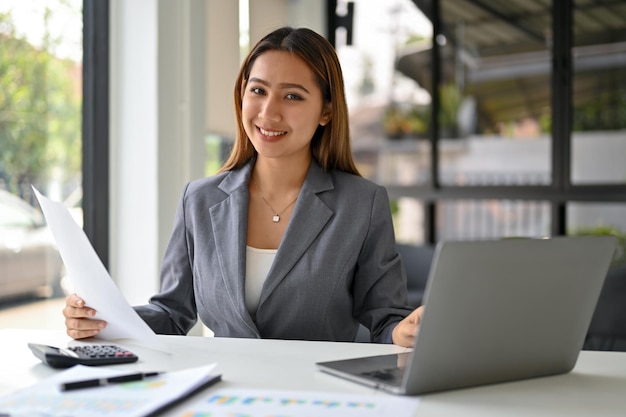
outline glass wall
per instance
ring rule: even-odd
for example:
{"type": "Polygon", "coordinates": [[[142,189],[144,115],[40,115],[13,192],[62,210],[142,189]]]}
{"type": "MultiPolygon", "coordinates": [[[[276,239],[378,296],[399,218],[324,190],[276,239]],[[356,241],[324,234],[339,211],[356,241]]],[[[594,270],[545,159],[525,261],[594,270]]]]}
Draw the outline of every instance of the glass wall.
{"type": "Polygon", "coordinates": [[[82,77],[82,2],[78,0],[43,0],[37,1],[3,0],[0,4],[0,297],[4,299],[29,293],[47,295],[60,294],[60,279],[63,274],[63,266],[50,233],[45,227],[32,191],[31,184],[54,200],[65,202],[71,208],[78,222],[82,222],[81,201],[81,113],[82,77]]]}
{"type": "MultiPolygon", "coordinates": [[[[386,2],[354,1],[351,44],[343,28],[336,29],[337,47],[346,75],[350,106],[353,149],[362,173],[390,190],[398,240],[432,244],[445,239],[477,239],[524,236],[537,237],[575,233],[577,229],[613,227],[616,233],[624,233],[619,210],[606,209],[626,200],[626,125],[626,47],[626,1],[596,2],[591,0],[522,2],[479,2],[468,0],[397,0],[386,2]],[[584,201],[585,211],[572,201],[584,201]]],[[[344,21],[348,2],[337,1],[337,15],[344,21]]]]}
{"type": "MultiPolygon", "coordinates": [[[[431,98],[425,87],[396,69],[397,60],[409,51],[428,50],[432,33],[432,26],[430,22],[411,0],[372,1],[368,0],[355,0],[351,37],[341,28],[336,31],[336,47],[343,69],[349,110],[353,154],[362,175],[380,184],[410,186],[425,184],[430,181],[430,163],[431,145],[428,139],[428,128],[431,98]]],[[[396,234],[399,241],[418,243],[423,241],[423,206],[420,200],[412,198],[401,198],[392,200],[392,210],[396,227],[396,234]]],[[[344,15],[347,11],[347,1],[337,1],[337,15],[344,15]]]]}
{"type": "MultiPolygon", "coordinates": [[[[354,1],[354,11],[351,41],[348,45],[346,32],[340,29],[336,33],[336,45],[344,74],[351,126],[352,146],[359,168],[364,176],[382,183],[408,185],[421,184],[429,181],[430,144],[427,140],[430,106],[430,95],[424,86],[396,70],[396,61],[410,50],[428,50],[432,33],[432,25],[411,0],[395,0],[382,2],[354,1]]],[[[338,2],[337,13],[343,14],[347,2],[338,2]]]]}
{"type": "Polygon", "coordinates": [[[518,237],[542,237],[550,235],[550,206],[547,202],[500,200],[478,200],[466,199],[464,200],[454,200],[443,202],[437,205],[437,235],[440,240],[461,240],[494,239],[505,237],[513,238],[518,237]]]}
{"type": "Polygon", "coordinates": [[[572,130],[572,182],[577,184],[626,183],[626,164],[624,160],[626,153],[626,31],[625,2],[618,2],[610,7],[604,7],[591,0],[576,0],[575,5],[572,55],[574,68],[572,102],[573,107],[572,130]]]}
{"type": "MultiPolygon", "coordinates": [[[[549,7],[507,2],[489,2],[488,6],[468,0],[440,0],[441,33],[438,38],[442,59],[440,72],[438,121],[440,142],[439,163],[441,185],[522,185],[551,183],[551,141],[549,119],[551,111],[551,80],[550,49],[551,11],[549,7]]],[[[406,57],[406,67],[418,80],[427,80],[431,51],[423,51],[416,55],[406,57]]]]}
{"type": "MultiPolygon", "coordinates": [[[[626,2],[622,1],[605,6],[590,0],[576,0],[573,15],[573,43],[572,47],[573,71],[571,136],[572,140],[571,167],[573,184],[590,186],[603,184],[626,185],[626,2]]],[[[619,247],[616,261],[626,265],[626,204],[617,202],[573,202],[567,205],[567,234],[610,234],[618,237],[619,247]]]]}

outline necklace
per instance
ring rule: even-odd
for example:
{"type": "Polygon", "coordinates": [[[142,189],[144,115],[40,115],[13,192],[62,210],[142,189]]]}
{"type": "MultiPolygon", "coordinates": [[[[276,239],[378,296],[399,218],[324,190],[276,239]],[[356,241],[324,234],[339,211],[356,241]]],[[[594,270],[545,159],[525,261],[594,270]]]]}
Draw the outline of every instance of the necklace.
{"type": "Polygon", "coordinates": [[[294,204],[298,197],[298,195],[286,206],[281,210],[279,211],[274,209],[265,198],[259,183],[255,180],[255,185],[256,185],[260,193],[262,199],[266,205],[270,208],[273,213],[275,213],[272,218],[273,223],[278,223],[280,220],[280,215],[281,215],[293,204],[294,204]]]}

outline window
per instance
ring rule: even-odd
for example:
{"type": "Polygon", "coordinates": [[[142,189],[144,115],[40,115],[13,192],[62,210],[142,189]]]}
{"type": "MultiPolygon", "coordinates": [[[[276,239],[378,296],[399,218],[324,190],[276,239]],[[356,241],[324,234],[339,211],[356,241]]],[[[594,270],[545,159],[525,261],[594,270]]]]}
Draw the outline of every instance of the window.
{"type": "Polygon", "coordinates": [[[626,201],[626,126],[626,73],[623,62],[626,51],[626,1],[601,3],[585,0],[570,2],[478,2],[467,0],[397,0],[386,2],[346,1],[328,2],[337,12],[330,25],[346,76],[350,107],[353,150],[363,175],[387,187],[390,194],[398,240],[431,243],[446,239],[477,239],[524,236],[537,237],[590,231],[625,235],[623,206],[626,201]]]}
{"type": "Polygon", "coordinates": [[[576,184],[596,184],[603,183],[626,184],[626,165],[623,160],[626,153],[626,66],[624,62],[626,55],[626,1],[601,8],[589,1],[575,1],[573,18],[574,26],[572,54],[573,59],[572,124],[572,182],[576,184]]]}
{"type": "MultiPolygon", "coordinates": [[[[427,50],[433,27],[411,0],[397,0],[381,2],[363,0],[353,2],[352,24],[348,30],[342,26],[334,34],[337,51],[343,69],[350,120],[353,153],[359,170],[366,177],[383,185],[413,186],[431,181],[430,162],[431,145],[428,139],[428,115],[430,111],[430,96],[425,88],[394,68],[394,64],[406,51],[427,50]]],[[[424,241],[424,223],[423,203],[420,199],[399,197],[391,203],[398,240],[416,243],[424,241]]],[[[344,22],[352,6],[340,0],[337,4],[337,13],[344,22]]]]}
{"type": "Polygon", "coordinates": [[[45,0],[28,2],[5,0],[0,5],[0,190],[0,228],[0,269],[3,280],[0,286],[15,289],[8,293],[3,291],[2,296],[13,296],[36,291],[42,286],[53,288],[58,287],[63,270],[54,242],[43,227],[31,184],[54,200],[67,202],[76,213],[80,222],[80,198],[74,198],[81,190],[82,21],[80,0],[45,0]],[[18,286],[14,281],[29,284],[18,286]]]}

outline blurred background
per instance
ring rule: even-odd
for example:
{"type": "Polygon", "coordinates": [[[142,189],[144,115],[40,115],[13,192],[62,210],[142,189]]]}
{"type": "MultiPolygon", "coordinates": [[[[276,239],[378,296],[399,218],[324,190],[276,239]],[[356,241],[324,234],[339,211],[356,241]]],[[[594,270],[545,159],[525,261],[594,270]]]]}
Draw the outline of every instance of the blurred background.
{"type": "Polygon", "coordinates": [[[72,287],[33,194],[32,185],[54,200],[63,202],[86,232],[107,269],[131,304],[144,303],[158,288],[158,271],[181,187],[186,181],[215,173],[233,141],[232,85],[242,57],[263,34],[281,25],[308,26],[327,36],[336,47],[343,68],[350,114],[352,149],[361,173],[389,190],[398,244],[430,248],[440,241],[610,233],[621,242],[612,266],[620,268],[626,260],[626,0],[596,1],[591,0],[510,2],[479,0],[300,0],[178,1],[0,0],[0,327],[11,326],[2,322],[2,313],[40,300],[60,300],[72,287]]]}

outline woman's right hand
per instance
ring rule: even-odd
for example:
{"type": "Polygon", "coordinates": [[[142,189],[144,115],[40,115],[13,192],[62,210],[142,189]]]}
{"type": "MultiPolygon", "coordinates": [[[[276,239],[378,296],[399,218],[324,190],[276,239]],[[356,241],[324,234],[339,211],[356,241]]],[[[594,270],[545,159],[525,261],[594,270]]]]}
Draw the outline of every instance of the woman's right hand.
{"type": "Polygon", "coordinates": [[[82,339],[95,336],[108,324],[105,321],[92,319],[97,312],[93,309],[85,306],[85,301],[75,294],[71,294],[66,297],[66,304],[63,310],[63,314],[65,318],[66,333],[74,339],[82,339]]]}

